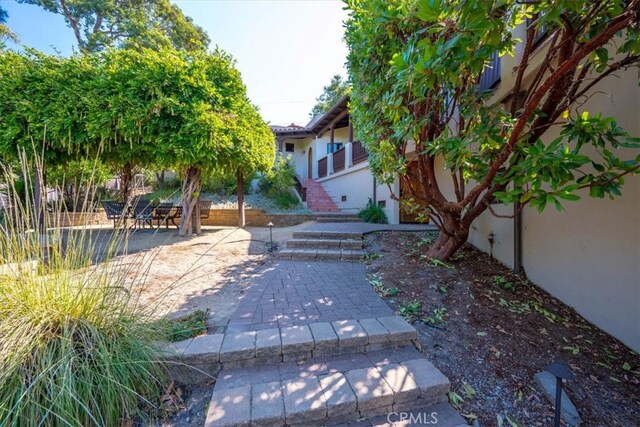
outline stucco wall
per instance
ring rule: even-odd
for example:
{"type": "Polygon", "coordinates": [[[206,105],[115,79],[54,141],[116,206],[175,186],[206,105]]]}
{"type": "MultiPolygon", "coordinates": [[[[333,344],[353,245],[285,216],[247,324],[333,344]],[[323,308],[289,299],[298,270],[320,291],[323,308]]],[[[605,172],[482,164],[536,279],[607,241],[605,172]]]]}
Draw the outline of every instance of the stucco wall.
{"type": "MultiPolygon", "coordinates": [[[[627,178],[622,190],[623,195],[615,200],[589,198],[587,190],[580,193],[582,201],[564,203],[565,211],[558,213],[552,206],[541,214],[529,207],[523,211],[523,267],[531,280],[575,309],[590,321],[622,341],[636,351],[640,351],[640,175],[627,178]]],[[[602,112],[604,116],[615,116],[619,125],[633,135],[640,135],[640,91],[635,70],[607,80],[597,89],[603,93],[596,93],[582,109],[591,113],[602,112]]],[[[507,265],[513,265],[512,246],[513,236],[512,221],[498,219],[486,213],[475,222],[470,242],[488,252],[487,234],[493,231],[496,236],[494,255],[507,265]]],[[[544,139],[548,141],[557,136],[551,131],[544,139]]]]}

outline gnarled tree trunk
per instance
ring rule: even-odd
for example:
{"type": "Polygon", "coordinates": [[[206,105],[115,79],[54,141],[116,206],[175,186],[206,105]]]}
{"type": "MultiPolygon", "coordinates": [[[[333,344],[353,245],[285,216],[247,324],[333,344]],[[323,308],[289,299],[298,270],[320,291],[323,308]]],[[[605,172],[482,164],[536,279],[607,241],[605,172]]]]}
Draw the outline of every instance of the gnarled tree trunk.
{"type": "Polygon", "coordinates": [[[184,169],[182,189],[182,197],[181,201],[182,207],[182,214],[179,232],[179,236],[192,236],[194,231],[198,234],[201,230],[199,209],[196,208],[199,204],[201,188],[201,170],[196,167],[190,166],[184,169]]]}
{"type": "Polygon", "coordinates": [[[439,234],[434,244],[429,247],[426,256],[429,258],[434,258],[442,261],[446,260],[458,250],[468,239],[471,222],[467,223],[465,219],[453,214],[441,215],[442,221],[439,234]]]}
{"type": "Polygon", "coordinates": [[[129,161],[122,166],[120,177],[121,181],[120,184],[120,201],[124,203],[128,203],[132,197],[132,187],[131,189],[134,173],[133,166],[129,161]]]}

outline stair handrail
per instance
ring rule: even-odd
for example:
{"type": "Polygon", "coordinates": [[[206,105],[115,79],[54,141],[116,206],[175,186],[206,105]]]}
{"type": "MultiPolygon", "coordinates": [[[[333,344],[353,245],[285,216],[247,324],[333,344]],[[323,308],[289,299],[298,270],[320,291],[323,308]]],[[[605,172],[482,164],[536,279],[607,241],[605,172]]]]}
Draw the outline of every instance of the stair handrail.
{"type": "Polygon", "coordinates": [[[295,174],[294,177],[294,185],[295,189],[299,195],[302,200],[302,202],[306,202],[307,199],[306,188],[302,183],[297,174],[295,174]]]}

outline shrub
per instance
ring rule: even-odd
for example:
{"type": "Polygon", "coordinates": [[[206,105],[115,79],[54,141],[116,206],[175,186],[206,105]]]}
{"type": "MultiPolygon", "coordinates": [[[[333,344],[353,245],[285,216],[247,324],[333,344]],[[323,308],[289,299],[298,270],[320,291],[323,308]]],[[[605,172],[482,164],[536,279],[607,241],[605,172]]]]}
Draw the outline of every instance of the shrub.
{"type": "Polygon", "coordinates": [[[208,310],[197,310],[192,313],[176,319],[164,320],[167,325],[168,333],[167,337],[168,341],[173,342],[180,341],[200,335],[206,334],[207,330],[206,322],[208,317],[208,310]]]}
{"type": "Polygon", "coordinates": [[[367,204],[367,206],[358,213],[358,217],[359,217],[368,223],[387,224],[388,222],[386,215],[382,207],[375,204],[370,200],[367,204]]]}
{"type": "Polygon", "coordinates": [[[293,192],[292,187],[295,183],[295,168],[291,160],[287,157],[278,157],[272,170],[267,173],[263,174],[259,182],[259,190],[268,197],[274,200],[277,206],[282,209],[290,209],[300,205],[299,199],[293,192]]]}
{"type": "Polygon", "coordinates": [[[157,344],[164,336],[164,330],[154,318],[152,309],[137,300],[146,269],[119,261],[114,255],[127,235],[119,235],[106,247],[97,248],[90,229],[48,229],[45,238],[31,228],[37,224],[30,211],[17,197],[11,196],[13,208],[0,224],[0,352],[0,426],[76,426],[85,425],[118,426],[138,413],[141,404],[151,404],[164,382],[164,369],[157,344]],[[99,258],[102,262],[94,265],[93,261],[99,258]]]}
{"type": "MultiPolygon", "coordinates": [[[[202,192],[212,193],[225,196],[237,194],[237,178],[234,172],[233,174],[215,175],[204,178],[202,184],[202,192]]],[[[251,183],[256,178],[256,174],[252,174],[243,177],[244,194],[248,194],[251,190],[251,183]]]]}

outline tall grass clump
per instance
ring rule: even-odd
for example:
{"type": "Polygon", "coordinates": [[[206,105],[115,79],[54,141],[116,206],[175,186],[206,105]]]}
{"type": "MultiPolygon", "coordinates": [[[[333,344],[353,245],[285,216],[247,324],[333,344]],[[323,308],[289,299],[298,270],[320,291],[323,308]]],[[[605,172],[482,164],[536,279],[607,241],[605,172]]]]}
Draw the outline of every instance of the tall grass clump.
{"type": "Polygon", "coordinates": [[[365,208],[359,211],[358,216],[364,221],[368,223],[387,224],[388,222],[386,215],[383,208],[375,204],[371,201],[370,199],[365,208]]]}
{"type": "MultiPolygon", "coordinates": [[[[98,244],[97,231],[84,227],[62,229],[59,225],[64,209],[59,207],[45,216],[44,210],[33,210],[33,185],[27,184],[25,194],[18,195],[10,182],[5,182],[4,191],[10,207],[0,218],[0,426],[119,426],[139,415],[140,408],[153,406],[164,381],[165,370],[156,343],[164,336],[151,310],[138,302],[138,289],[144,281],[144,267],[130,265],[118,260],[117,253],[126,243],[126,232],[117,233],[104,244],[98,244]]],[[[84,204],[91,205],[90,195],[85,195],[84,204]]]]}

